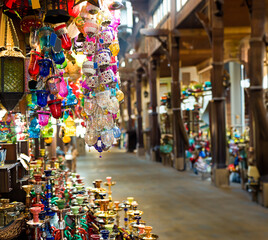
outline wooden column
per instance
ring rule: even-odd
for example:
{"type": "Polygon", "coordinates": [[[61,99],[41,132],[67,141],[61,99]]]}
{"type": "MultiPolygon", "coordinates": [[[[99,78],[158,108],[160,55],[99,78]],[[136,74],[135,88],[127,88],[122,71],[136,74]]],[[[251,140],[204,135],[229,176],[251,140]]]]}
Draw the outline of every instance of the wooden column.
{"type": "Polygon", "coordinates": [[[250,88],[250,109],[252,112],[252,125],[251,132],[253,136],[254,159],[255,159],[257,167],[260,173],[262,180],[268,182],[268,163],[267,159],[268,151],[268,119],[267,112],[265,108],[263,97],[263,64],[265,49],[265,18],[267,17],[265,13],[265,7],[268,8],[268,3],[264,0],[253,0],[252,3],[251,28],[250,48],[249,53],[249,66],[250,88]]]}
{"type": "Polygon", "coordinates": [[[224,58],[224,31],[223,16],[219,14],[215,14],[218,10],[215,1],[211,0],[210,5],[212,10],[211,14],[212,28],[212,51],[213,67],[211,76],[212,92],[212,99],[210,103],[210,109],[211,139],[212,159],[214,168],[217,169],[226,168],[226,132],[225,109],[225,102],[223,80],[224,58]]]}
{"type": "Polygon", "coordinates": [[[173,113],[173,144],[175,160],[174,163],[174,167],[179,170],[185,170],[185,145],[188,145],[188,138],[184,126],[181,113],[181,92],[179,78],[179,60],[180,62],[179,53],[179,37],[174,36],[174,35],[171,31],[169,34],[169,50],[171,73],[172,78],[171,87],[171,101],[173,113]]]}
{"type": "Polygon", "coordinates": [[[141,68],[137,70],[136,85],[136,91],[137,109],[137,130],[136,128],[137,136],[137,152],[138,156],[140,156],[144,155],[144,143],[143,136],[142,117],[142,94],[141,96],[142,88],[142,75],[144,72],[145,71],[141,68]]]}
{"type": "Polygon", "coordinates": [[[40,153],[39,150],[39,138],[34,138],[35,152],[34,150],[35,155],[35,159],[39,158],[40,153]]]}
{"type": "Polygon", "coordinates": [[[150,132],[151,154],[151,159],[155,161],[160,161],[160,154],[159,150],[160,142],[160,130],[158,121],[157,104],[157,84],[156,86],[157,80],[157,64],[158,66],[157,56],[153,56],[149,63],[150,67],[149,66],[150,86],[150,104],[152,112],[150,114],[151,130],[150,128],[151,134],[150,132]]]}
{"type": "Polygon", "coordinates": [[[129,79],[127,82],[127,101],[128,117],[128,128],[127,126],[128,131],[131,131],[132,129],[132,122],[131,117],[132,113],[131,102],[131,82],[129,79]]]}

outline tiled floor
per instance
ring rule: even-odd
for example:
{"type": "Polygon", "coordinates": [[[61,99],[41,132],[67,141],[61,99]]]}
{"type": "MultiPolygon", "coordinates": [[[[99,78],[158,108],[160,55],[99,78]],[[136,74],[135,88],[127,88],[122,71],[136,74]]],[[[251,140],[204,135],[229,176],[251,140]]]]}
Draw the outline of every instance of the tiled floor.
{"type": "Polygon", "coordinates": [[[135,154],[128,154],[123,151],[114,148],[111,152],[104,153],[102,158],[99,158],[97,152],[93,151],[82,157],[78,157],[77,172],[86,178],[85,183],[90,184],[94,179],[99,178],[105,180],[106,176],[112,176],[117,183],[113,188],[113,200],[123,200],[129,196],[133,196],[139,203],[139,209],[144,211],[143,218],[147,224],[153,226],[153,232],[159,235],[161,240],[208,240],[212,239],[231,240],[268,240],[268,209],[264,208],[256,203],[251,202],[250,197],[247,192],[241,190],[239,185],[233,185],[229,188],[225,189],[218,189],[211,185],[210,181],[202,181],[201,176],[197,176],[190,172],[179,172],[169,167],[164,167],[161,163],[157,163],[141,158],[137,158],[135,154]]]}

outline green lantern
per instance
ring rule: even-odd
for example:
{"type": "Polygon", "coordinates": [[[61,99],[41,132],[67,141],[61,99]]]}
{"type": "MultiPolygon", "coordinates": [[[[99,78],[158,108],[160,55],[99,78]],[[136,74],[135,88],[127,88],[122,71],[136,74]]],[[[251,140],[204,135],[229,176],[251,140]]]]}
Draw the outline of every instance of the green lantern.
{"type": "Polygon", "coordinates": [[[1,24],[1,33],[5,33],[5,36],[2,40],[5,42],[1,42],[0,53],[0,99],[3,106],[9,111],[13,110],[13,109],[17,104],[24,94],[24,84],[25,78],[24,57],[21,51],[18,47],[18,40],[14,26],[12,20],[3,14],[2,13],[1,24]]]}
{"type": "Polygon", "coordinates": [[[53,137],[53,133],[54,133],[53,127],[51,122],[49,119],[49,123],[42,129],[44,130],[41,130],[41,133],[43,138],[48,138],[53,137]]]}

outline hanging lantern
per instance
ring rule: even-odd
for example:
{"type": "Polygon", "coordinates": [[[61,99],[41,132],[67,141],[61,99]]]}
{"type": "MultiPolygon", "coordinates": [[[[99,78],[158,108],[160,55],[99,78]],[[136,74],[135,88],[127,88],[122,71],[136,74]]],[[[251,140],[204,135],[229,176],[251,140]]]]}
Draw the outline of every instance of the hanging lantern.
{"type": "Polygon", "coordinates": [[[45,20],[43,21],[54,24],[58,23],[67,22],[70,18],[70,16],[68,12],[68,0],[46,0],[45,3],[46,11],[45,20]]]}
{"type": "Polygon", "coordinates": [[[5,32],[6,38],[3,37],[0,41],[1,43],[0,45],[3,46],[0,51],[0,99],[3,106],[9,111],[13,109],[17,104],[24,94],[24,83],[25,77],[24,58],[25,58],[18,47],[19,42],[16,33],[12,20],[3,14],[2,13],[1,22],[1,32],[5,32]],[[14,39],[11,37],[14,36],[14,39]]]}
{"type": "Polygon", "coordinates": [[[65,122],[65,135],[63,136],[76,136],[76,128],[74,120],[69,116],[68,117],[65,122]]]}
{"type": "Polygon", "coordinates": [[[38,28],[42,25],[42,21],[37,17],[34,15],[28,15],[30,16],[26,16],[21,20],[20,25],[21,31],[24,33],[30,33],[32,27],[33,28],[35,29],[38,28]]]}
{"type": "Polygon", "coordinates": [[[71,142],[71,137],[69,136],[64,136],[62,139],[63,143],[67,144],[71,142]]]}
{"type": "Polygon", "coordinates": [[[52,138],[53,136],[54,130],[51,122],[50,120],[46,126],[45,126],[41,132],[42,133],[42,137],[45,138],[52,138]]]}

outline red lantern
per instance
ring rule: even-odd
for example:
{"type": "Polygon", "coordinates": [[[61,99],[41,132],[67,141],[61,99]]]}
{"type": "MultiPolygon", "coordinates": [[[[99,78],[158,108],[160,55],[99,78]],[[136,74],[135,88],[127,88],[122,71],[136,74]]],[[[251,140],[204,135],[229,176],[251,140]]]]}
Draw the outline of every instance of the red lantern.
{"type": "Polygon", "coordinates": [[[31,50],[33,51],[30,52],[30,56],[31,55],[29,64],[28,71],[31,77],[34,77],[38,75],[39,73],[39,66],[38,61],[40,58],[40,53],[36,51],[31,50]]]}
{"type": "Polygon", "coordinates": [[[60,118],[62,114],[61,109],[61,101],[60,99],[56,99],[54,100],[48,101],[48,105],[52,114],[53,117],[57,119],[59,119],[60,118]]]}
{"type": "Polygon", "coordinates": [[[58,37],[61,41],[62,45],[62,48],[66,50],[70,50],[72,46],[72,43],[70,38],[67,33],[66,24],[61,24],[53,29],[55,30],[55,31],[58,37]]]}
{"type": "Polygon", "coordinates": [[[79,15],[79,6],[74,6],[74,2],[75,2],[74,0],[70,0],[69,2],[68,0],[68,9],[69,15],[75,18],[79,15]]]}
{"type": "Polygon", "coordinates": [[[26,16],[21,20],[20,25],[21,31],[24,33],[30,33],[32,27],[34,28],[38,28],[40,27],[42,23],[40,19],[33,15],[29,15],[31,16],[26,16]]]}

